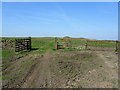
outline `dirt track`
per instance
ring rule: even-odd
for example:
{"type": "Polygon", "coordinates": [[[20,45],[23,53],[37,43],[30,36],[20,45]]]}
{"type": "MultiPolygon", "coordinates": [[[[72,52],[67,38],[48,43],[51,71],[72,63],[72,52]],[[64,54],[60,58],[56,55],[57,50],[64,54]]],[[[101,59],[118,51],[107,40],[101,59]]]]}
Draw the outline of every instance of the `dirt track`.
{"type": "MultiPolygon", "coordinates": [[[[61,78],[58,78],[56,75],[54,78],[54,74],[50,71],[49,67],[50,69],[50,64],[51,54],[49,53],[45,53],[47,54],[44,54],[43,58],[41,60],[37,65],[35,69],[32,74],[28,77],[26,81],[21,87],[24,88],[28,87],[31,88],[35,88],[33,87],[38,88],[40,88],[53,87],[61,82],[58,81],[61,81],[61,78]],[[56,76],[57,80],[54,80],[56,76]]],[[[60,86],[63,87],[65,86],[60,86]]]]}
{"type": "MultiPolygon", "coordinates": [[[[69,75],[66,74],[66,76],[63,74],[59,74],[59,72],[63,72],[59,70],[59,65],[58,67],[57,63],[53,63],[53,64],[57,64],[55,65],[50,64],[52,63],[52,58],[54,61],[54,59],[56,55],[54,54],[47,53],[43,56],[42,60],[38,63],[36,67],[29,77],[27,77],[27,79],[25,83],[20,87],[24,88],[28,87],[31,88],[35,88],[33,87],[40,88],[50,88],[54,87],[55,88],[59,87],[60,88],[65,87],[63,88],[72,87],[101,87],[117,87],[117,81],[118,77],[117,64],[117,55],[112,52],[107,52],[97,51],[94,53],[96,53],[103,64],[102,65],[100,68],[98,67],[95,68],[85,74],[84,72],[82,76],[82,74],[83,73],[79,72],[76,73],[75,77],[73,77],[69,76],[73,73],[69,73],[69,75]],[[54,68],[53,72],[49,69],[53,69],[54,68]],[[50,67],[53,66],[52,68],[50,67]],[[58,70],[60,71],[57,71],[58,70]]],[[[61,57],[65,55],[70,55],[70,53],[59,53],[59,54],[61,57]]],[[[81,54],[81,52],[77,52],[76,54],[81,54]]],[[[91,66],[90,68],[92,68],[91,66]]]]}
{"type": "MultiPolygon", "coordinates": [[[[73,51],[69,52],[60,52],[52,53],[48,52],[43,55],[40,58],[38,53],[38,55],[32,55],[34,56],[29,55],[21,58],[21,60],[25,61],[24,60],[24,58],[32,58],[36,60],[37,60],[37,62],[31,72],[29,73],[20,86],[22,88],[82,88],[80,87],[85,88],[117,88],[118,86],[118,81],[117,83],[118,77],[118,58],[117,54],[114,53],[116,52],[100,51],[73,51]]],[[[19,62],[14,63],[14,65],[19,63],[20,61],[19,59],[19,62]]],[[[16,87],[16,85],[12,85],[11,87],[16,87]]],[[[12,71],[14,71],[14,69],[11,68],[12,71]]],[[[28,73],[27,71],[26,73],[28,73]]]]}

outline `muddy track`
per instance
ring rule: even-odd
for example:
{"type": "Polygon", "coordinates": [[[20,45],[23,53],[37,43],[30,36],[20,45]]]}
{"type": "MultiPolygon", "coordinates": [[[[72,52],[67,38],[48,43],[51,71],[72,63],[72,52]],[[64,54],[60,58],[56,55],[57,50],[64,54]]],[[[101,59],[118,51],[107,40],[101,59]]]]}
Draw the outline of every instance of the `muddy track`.
{"type": "Polygon", "coordinates": [[[97,55],[103,60],[105,64],[105,68],[106,72],[108,72],[111,78],[115,78],[118,79],[118,75],[115,73],[118,72],[118,58],[117,54],[116,54],[113,52],[109,52],[106,51],[105,53],[105,50],[103,54],[101,51],[96,51],[97,55]],[[108,56],[107,52],[108,53],[110,54],[108,56]]]}
{"type": "MultiPolygon", "coordinates": [[[[66,78],[66,76],[61,76],[57,74],[56,74],[49,69],[51,69],[52,60],[50,59],[55,58],[53,57],[57,55],[56,54],[54,55],[48,52],[44,54],[44,55],[39,62],[35,67],[34,69],[27,78],[23,85],[22,84],[21,88],[27,88],[25,87],[34,88],[51,88],[49,87],[58,88],[58,87],[65,88],[70,88],[79,86],[80,87],[84,87],[86,86],[85,83],[89,86],[87,87],[91,87],[91,85],[93,85],[92,87],[111,87],[111,82],[108,81],[113,80],[117,80],[117,65],[116,67],[117,61],[117,55],[112,52],[108,53],[110,52],[97,51],[94,51],[96,54],[103,64],[102,63],[102,68],[94,69],[91,71],[89,71],[86,75],[82,75],[79,71],[74,77],[70,78],[71,77],[66,78]],[[106,81],[103,81],[101,80],[105,78],[106,78],[106,81]],[[97,79],[97,83],[96,81],[97,79]],[[91,84],[90,82],[91,80],[91,84]],[[100,82],[98,82],[99,80],[100,82]],[[101,84],[99,83],[101,82],[101,84]],[[107,77],[108,76],[110,77],[107,77]],[[81,82],[82,81],[84,82],[81,82]]],[[[53,65],[52,68],[54,68],[55,72],[58,72],[59,66],[59,65],[55,64],[57,65],[53,65]]],[[[65,55],[68,56],[71,54],[69,53],[60,53],[60,57],[65,56],[65,55]]],[[[73,52],[73,56],[77,54],[77,56],[78,55],[83,52],[76,52],[76,54],[74,53],[73,52]]],[[[83,53],[85,53],[84,51],[83,53]]],[[[89,51],[88,53],[90,53],[89,51]]]]}
{"type": "MultiPolygon", "coordinates": [[[[22,62],[25,62],[26,60],[29,60],[29,59],[34,57],[35,60],[37,60],[37,58],[34,55],[27,55],[28,54],[20,56],[19,58],[9,64],[9,67],[4,70],[3,70],[3,76],[7,74],[11,74],[12,72],[16,72],[16,70],[19,71],[19,68],[18,67],[19,67],[22,62]],[[17,67],[15,68],[15,66],[17,67]],[[18,68],[16,69],[16,68],[18,68]]],[[[7,81],[7,83],[6,82],[5,83],[3,82],[3,87],[18,87],[19,88],[25,82],[26,78],[30,75],[30,73],[32,73],[32,72],[37,64],[37,62],[31,66],[28,72],[26,72],[26,75],[23,78],[21,78],[21,80],[20,80],[15,84],[12,85],[12,82],[17,81],[17,80],[14,79],[11,79],[11,80],[7,81]]],[[[39,57],[39,56],[38,57],[39,57]]],[[[21,72],[21,71],[20,71],[21,72]]]]}
{"type": "MultiPolygon", "coordinates": [[[[41,55],[42,54],[32,55],[28,55],[17,60],[13,65],[18,65],[25,60],[29,60],[31,58],[38,61],[35,62],[37,63],[32,64],[32,65],[28,71],[26,72],[25,76],[18,81],[17,86],[11,84],[11,87],[28,88],[71,88],[76,87],[76,88],[80,87],[85,88],[90,88],[90,87],[94,88],[94,87],[98,88],[105,87],[103,88],[113,87],[117,87],[117,82],[116,82],[118,78],[118,67],[117,65],[118,61],[117,54],[113,53],[115,52],[95,51],[75,51],[71,52],[58,52],[54,53],[46,52],[45,54],[41,55]],[[87,60],[86,58],[87,55],[87,60]]],[[[16,69],[12,67],[12,65],[7,69],[7,73],[11,70],[13,73],[16,69]]]]}
{"type": "MultiPolygon", "coordinates": [[[[53,72],[52,73],[50,69],[51,61],[50,60],[52,56],[53,55],[48,52],[47,53],[45,53],[43,57],[40,61],[36,66],[34,70],[31,74],[32,75],[29,75],[24,83],[21,87],[22,88],[27,88],[25,87],[34,88],[47,88],[50,87],[48,88],[52,87],[50,88],[55,87],[60,87],[59,84],[60,83],[66,82],[61,78],[57,77],[53,72]]],[[[63,85],[62,87],[64,87],[63,85]]]]}
{"type": "Polygon", "coordinates": [[[48,75],[49,77],[48,73],[49,75],[47,68],[48,70],[49,65],[49,61],[48,61],[50,57],[48,53],[46,53],[43,57],[38,63],[36,66],[34,72],[33,70],[33,74],[32,72],[31,75],[27,77],[26,81],[24,83],[21,87],[23,88],[27,87],[31,87],[32,88],[31,86],[33,86],[37,88],[40,88],[42,85],[42,87],[46,87],[47,85],[47,80],[46,82],[47,78],[44,76],[48,75]]]}
{"type": "Polygon", "coordinates": [[[18,84],[19,88],[27,81],[27,79],[31,74],[32,72],[33,74],[34,69],[35,71],[36,66],[38,63],[38,62],[34,64],[33,64],[26,76],[22,79],[24,80],[20,80],[22,81],[18,84]]]}

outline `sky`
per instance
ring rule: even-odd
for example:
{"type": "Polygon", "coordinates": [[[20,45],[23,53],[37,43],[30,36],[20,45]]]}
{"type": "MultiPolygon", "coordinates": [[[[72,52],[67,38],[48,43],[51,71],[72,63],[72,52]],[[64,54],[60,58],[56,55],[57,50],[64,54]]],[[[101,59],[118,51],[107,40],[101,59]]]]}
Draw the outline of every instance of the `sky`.
{"type": "Polygon", "coordinates": [[[5,37],[29,37],[27,36],[36,37],[61,37],[68,36],[78,38],[86,38],[102,40],[117,40],[118,38],[118,3],[116,2],[3,2],[2,5],[2,36],[5,37]]]}

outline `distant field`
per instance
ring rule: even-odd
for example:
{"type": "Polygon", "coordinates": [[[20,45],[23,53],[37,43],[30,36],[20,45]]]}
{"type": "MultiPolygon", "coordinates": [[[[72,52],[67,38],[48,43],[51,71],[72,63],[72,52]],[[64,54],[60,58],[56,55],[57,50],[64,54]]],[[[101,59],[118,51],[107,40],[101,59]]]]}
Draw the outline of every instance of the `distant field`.
{"type": "MultiPolygon", "coordinates": [[[[46,52],[47,50],[52,51],[54,52],[55,50],[55,38],[50,37],[52,38],[42,37],[44,38],[32,38],[32,48],[35,49],[37,49],[30,52],[28,53],[39,53],[41,54],[46,52]]],[[[83,39],[76,38],[78,39],[72,38],[67,38],[67,40],[71,41],[72,48],[75,48],[73,47],[77,48],[78,51],[80,47],[81,46],[85,46],[85,44],[88,43],[88,49],[89,47],[89,46],[98,47],[104,47],[111,48],[115,48],[116,44],[116,42],[110,41],[89,41],[87,42],[87,40],[82,38],[83,39]]],[[[16,53],[15,54],[14,50],[2,50],[2,54],[3,60],[6,62],[10,60],[8,58],[12,57],[12,56],[21,54],[25,54],[24,52],[16,53]]],[[[4,41],[4,39],[8,40],[12,40],[15,41],[15,38],[2,38],[4,41]]],[[[60,42],[61,39],[62,38],[58,38],[60,42]]],[[[71,50],[77,50],[75,49],[68,49],[71,50]]]]}
{"type": "MultiPolygon", "coordinates": [[[[53,37],[49,38],[45,37],[46,38],[42,37],[44,38],[32,38],[32,48],[35,49],[37,49],[30,52],[28,53],[40,53],[40,54],[44,53],[48,50],[51,51],[55,51],[55,38],[51,38],[53,37]]],[[[115,48],[116,44],[116,42],[110,41],[90,41],[86,42],[88,41],[85,39],[80,39],[76,38],[78,39],[70,38],[66,39],[70,41],[71,41],[72,48],[76,47],[74,48],[77,48],[79,51],[80,46],[85,46],[86,43],[88,43],[88,49],[89,47],[89,46],[98,47],[104,47],[111,48],[115,48]]],[[[8,60],[8,58],[12,57],[12,56],[21,54],[22,53],[24,54],[24,52],[18,53],[15,53],[14,50],[2,50],[2,53],[3,59],[8,60]]],[[[2,38],[4,41],[4,39],[11,40],[15,41],[15,38],[2,38]]],[[[60,42],[60,40],[62,38],[58,38],[60,42]]],[[[70,48],[69,50],[71,50],[70,48]]],[[[72,49],[74,50],[76,49],[72,49]]]]}
{"type": "MultiPolygon", "coordinates": [[[[102,40],[104,41],[100,40],[93,40],[95,41],[86,39],[82,39],[76,38],[78,39],[72,38],[66,38],[68,39],[64,39],[62,40],[67,40],[71,41],[71,43],[73,47],[76,46],[85,45],[86,41],[87,42],[89,46],[95,46],[110,47],[115,47],[116,43],[115,41],[106,41],[102,40]]],[[[54,45],[55,40],[56,39],[51,37],[51,38],[44,37],[42,38],[32,38],[32,47],[35,48],[33,47],[37,48],[41,48],[41,47],[45,49],[53,49],[55,44],[54,45]]],[[[2,38],[4,39],[11,40],[15,40],[15,38],[2,38]]],[[[60,40],[61,39],[63,38],[58,38],[59,42],[60,40]]]]}

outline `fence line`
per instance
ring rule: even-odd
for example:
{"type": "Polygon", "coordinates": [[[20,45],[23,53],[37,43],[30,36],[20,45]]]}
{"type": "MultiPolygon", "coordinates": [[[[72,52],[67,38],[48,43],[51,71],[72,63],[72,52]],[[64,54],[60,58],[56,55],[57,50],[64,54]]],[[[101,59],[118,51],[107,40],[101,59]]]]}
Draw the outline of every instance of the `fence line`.
{"type": "Polygon", "coordinates": [[[120,42],[118,41],[107,41],[103,40],[105,41],[101,40],[97,40],[91,41],[92,40],[87,40],[79,41],[79,39],[77,43],[77,41],[75,42],[71,42],[73,43],[67,42],[71,39],[63,39],[64,42],[61,41],[56,38],[55,39],[55,48],[58,49],[63,49],[67,47],[72,48],[83,50],[85,49],[86,50],[94,50],[98,51],[96,50],[101,51],[120,51],[120,47],[118,46],[120,46],[120,42]]]}

